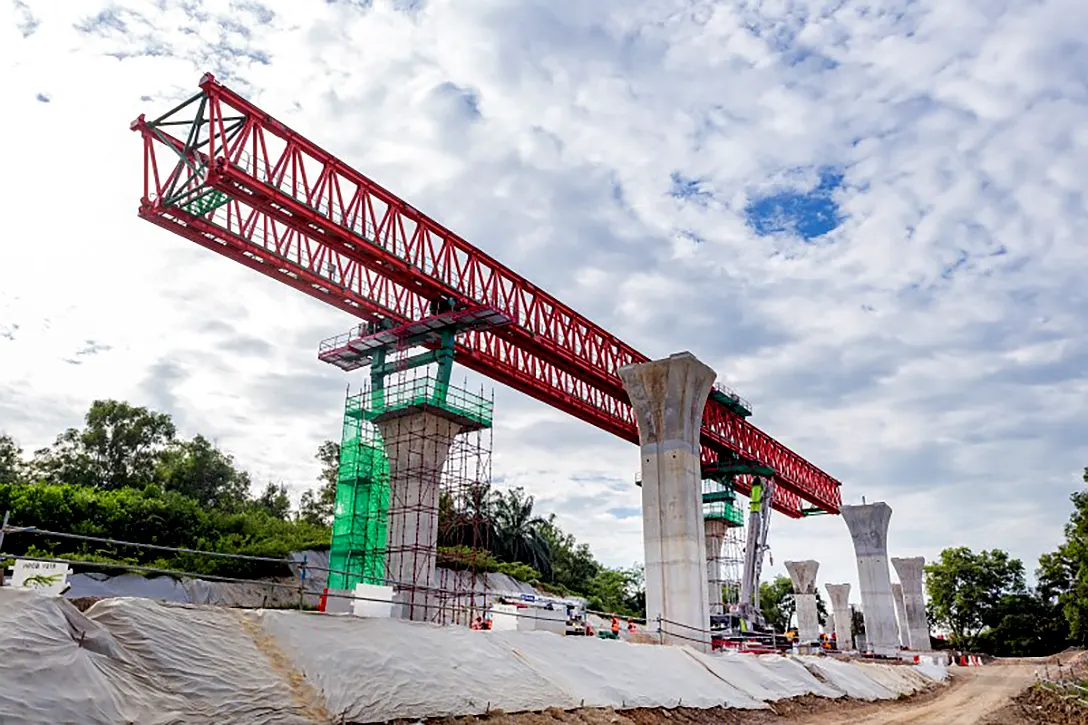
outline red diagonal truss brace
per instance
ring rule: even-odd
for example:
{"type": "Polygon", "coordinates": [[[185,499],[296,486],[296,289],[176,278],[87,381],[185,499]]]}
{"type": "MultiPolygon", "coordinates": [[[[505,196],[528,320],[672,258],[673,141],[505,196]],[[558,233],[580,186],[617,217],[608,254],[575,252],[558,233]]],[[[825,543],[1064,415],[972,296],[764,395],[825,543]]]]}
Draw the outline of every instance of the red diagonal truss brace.
{"type": "MultiPolygon", "coordinates": [[[[200,81],[201,93],[153,122],[141,115],[132,125],[144,141],[144,187],[139,216],[360,318],[388,317],[401,323],[427,316],[429,301],[440,295],[499,308],[515,322],[493,331],[468,332],[459,339],[456,360],[468,367],[627,440],[639,441],[634,416],[617,372],[621,366],[650,360],[645,356],[222,85],[209,74],[200,81]]],[[[794,518],[803,515],[802,499],[825,513],[840,512],[839,482],[711,398],[706,405],[702,435],[704,461],[715,460],[719,451],[730,451],[776,470],[776,509],[794,518]]],[[[749,491],[743,477],[736,483],[743,494],[749,491]]]]}

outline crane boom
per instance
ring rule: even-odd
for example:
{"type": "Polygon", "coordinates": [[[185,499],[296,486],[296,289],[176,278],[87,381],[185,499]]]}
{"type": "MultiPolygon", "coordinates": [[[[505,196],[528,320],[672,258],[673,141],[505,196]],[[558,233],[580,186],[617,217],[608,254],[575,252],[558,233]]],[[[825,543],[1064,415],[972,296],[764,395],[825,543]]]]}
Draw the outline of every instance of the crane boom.
{"type": "MultiPolygon", "coordinates": [[[[400,324],[426,316],[429,302],[440,295],[501,310],[513,323],[496,329],[470,331],[459,338],[455,355],[462,364],[629,441],[638,442],[636,421],[617,372],[620,367],[650,359],[264,112],[208,75],[200,81],[201,92],[152,122],[141,115],[131,126],[144,137],[144,186],[139,215],[171,231],[363,319],[387,318],[400,324]]],[[[711,462],[726,451],[772,468],[780,486],[774,507],[793,518],[805,514],[803,500],[822,512],[839,513],[839,482],[712,398],[707,402],[701,434],[704,461],[711,462]]],[[[749,493],[750,481],[741,477],[736,484],[741,493],[749,493]]]]}

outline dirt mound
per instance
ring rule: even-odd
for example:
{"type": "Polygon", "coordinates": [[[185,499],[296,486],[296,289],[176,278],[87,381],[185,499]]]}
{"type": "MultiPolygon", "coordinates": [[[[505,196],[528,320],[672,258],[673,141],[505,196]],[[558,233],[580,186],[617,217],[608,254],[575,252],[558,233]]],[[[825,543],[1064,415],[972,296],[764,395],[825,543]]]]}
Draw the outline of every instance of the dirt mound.
{"type": "Polygon", "coordinates": [[[88,597],[78,597],[67,600],[80,611],[85,612],[95,603],[103,599],[99,597],[86,596],[88,597]]]}
{"type": "Polygon", "coordinates": [[[1044,725],[1088,725],[1088,707],[1072,698],[1066,699],[1061,694],[1037,686],[1033,686],[1018,696],[1002,709],[983,720],[982,725],[1021,725],[1029,723],[1044,725]]]}

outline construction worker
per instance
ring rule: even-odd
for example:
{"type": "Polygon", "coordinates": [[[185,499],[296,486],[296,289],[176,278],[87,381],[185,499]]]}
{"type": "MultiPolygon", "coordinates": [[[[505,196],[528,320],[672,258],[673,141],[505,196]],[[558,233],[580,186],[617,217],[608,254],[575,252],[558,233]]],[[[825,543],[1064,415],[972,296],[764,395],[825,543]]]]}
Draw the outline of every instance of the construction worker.
{"type": "Polygon", "coordinates": [[[479,615],[471,622],[470,629],[473,630],[478,631],[483,629],[482,619],[479,615]]]}
{"type": "Polygon", "coordinates": [[[611,622],[611,630],[613,635],[618,639],[620,630],[620,625],[617,616],[612,615],[611,622]]]}

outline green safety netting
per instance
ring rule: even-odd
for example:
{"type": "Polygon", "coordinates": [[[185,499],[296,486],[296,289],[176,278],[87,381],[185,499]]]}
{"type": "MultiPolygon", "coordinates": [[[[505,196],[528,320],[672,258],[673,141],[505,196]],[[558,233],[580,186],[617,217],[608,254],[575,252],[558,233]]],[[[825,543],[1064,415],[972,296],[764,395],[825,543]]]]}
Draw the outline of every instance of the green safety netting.
{"type": "Polygon", "coordinates": [[[737,504],[735,491],[731,485],[709,480],[704,480],[702,498],[704,519],[715,519],[724,520],[730,527],[740,527],[744,525],[744,512],[737,504]]]}
{"type": "Polygon", "coordinates": [[[442,382],[432,376],[421,376],[387,384],[380,388],[372,388],[362,393],[360,399],[353,409],[354,413],[370,420],[394,410],[427,406],[440,408],[459,417],[472,421],[483,427],[491,427],[494,401],[442,382]]]}
{"type": "Polygon", "coordinates": [[[383,584],[385,580],[385,560],[389,498],[389,466],[378,432],[360,416],[364,392],[347,398],[335,503],[330,559],[329,588],[352,590],[357,583],[383,584]]]}

